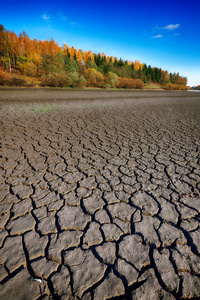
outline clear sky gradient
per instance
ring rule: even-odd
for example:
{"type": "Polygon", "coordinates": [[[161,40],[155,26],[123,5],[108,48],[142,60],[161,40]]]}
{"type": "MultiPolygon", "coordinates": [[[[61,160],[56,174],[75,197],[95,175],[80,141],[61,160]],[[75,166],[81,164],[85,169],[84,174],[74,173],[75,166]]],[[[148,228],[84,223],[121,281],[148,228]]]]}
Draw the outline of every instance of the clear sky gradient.
{"type": "Polygon", "coordinates": [[[94,1],[67,0],[63,1],[55,0],[15,1],[12,0],[8,1],[2,1],[0,8],[0,23],[8,30],[14,31],[17,35],[25,30],[29,37],[33,39],[44,40],[54,38],[61,46],[65,43],[69,46],[73,46],[78,49],[91,50],[96,53],[103,52],[107,55],[134,61],[139,60],[143,63],[166,70],[169,72],[178,72],[183,76],[188,77],[188,85],[192,86],[200,84],[200,0],[193,1],[181,0],[155,1],[133,0],[94,1]]]}

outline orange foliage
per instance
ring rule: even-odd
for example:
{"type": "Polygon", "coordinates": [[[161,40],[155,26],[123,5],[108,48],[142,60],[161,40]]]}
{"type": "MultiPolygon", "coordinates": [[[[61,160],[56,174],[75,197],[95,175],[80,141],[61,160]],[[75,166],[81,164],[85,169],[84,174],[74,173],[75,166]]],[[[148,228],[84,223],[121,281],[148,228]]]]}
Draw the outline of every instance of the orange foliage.
{"type": "Polygon", "coordinates": [[[34,80],[26,80],[28,79],[23,77],[25,76],[14,74],[9,74],[1,70],[0,71],[0,86],[34,86],[35,84],[34,80]]]}
{"type": "Polygon", "coordinates": [[[90,61],[94,62],[94,56],[91,50],[89,51],[84,51],[84,61],[86,64],[88,60],[92,60],[90,61]]]}
{"type": "Polygon", "coordinates": [[[79,49],[76,55],[77,55],[77,59],[78,61],[82,61],[83,59],[82,55],[82,51],[79,49]]]}
{"type": "Polygon", "coordinates": [[[127,78],[120,78],[119,76],[118,81],[117,87],[119,88],[134,89],[142,89],[144,86],[145,85],[143,81],[139,79],[133,80],[135,79],[127,78]]]}
{"type": "Polygon", "coordinates": [[[164,89],[169,90],[188,90],[188,87],[182,84],[178,84],[174,83],[176,84],[169,83],[165,85],[164,88],[164,89]]]}
{"type": "Polygon", "coordinates": [[[187,82],[187,79],[183,77],[179,77],[175,80],[175,84],[182,85],[186,86],[187,82]]]}
{"type": "Polygon", "coordinates": [[[25,75],[30,76],[35,76],[37,73],[37,68],[35,64],[28,62],[24,64],[23,65],[21,69],[25,75]]]}
{"type": "Polygon", "coordinates": [[[141,68],[142,69],[143,64],[140,63],[142,62],[135,60],[134,65],[134,70],[137,71],[141,68]]]}

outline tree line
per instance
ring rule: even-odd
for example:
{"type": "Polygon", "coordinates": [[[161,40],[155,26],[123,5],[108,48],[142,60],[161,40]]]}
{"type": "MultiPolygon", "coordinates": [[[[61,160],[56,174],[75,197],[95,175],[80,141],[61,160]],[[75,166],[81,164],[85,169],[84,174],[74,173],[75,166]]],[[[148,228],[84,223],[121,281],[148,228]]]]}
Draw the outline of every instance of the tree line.
{"type": "Polygon", "coordinates": [[[78,50],[65,44],[61,47],[53,38],[50,40],[44,40],[30,39],[25,31],[18,35],[12,31],[5,29],[3,25],[0,25],[0,85],[20,85],[21,79],[21,85],[25,84],[25,76],[32,78],[32,82],[39,80],[41,85],[45,86],[64,86],[79,87],[88,86],[92,87],[131,88],[141,88],[147,83],[154,82],[162,85],[170,89],[177,88],[185,89],[187,82],[187,78],[179,76],[179,73],[169,73],[160,68],[148,66],[144,63],[137,60],[131,61],[121,59],[101,53],[96,54],[91,51],[78,50]]]}

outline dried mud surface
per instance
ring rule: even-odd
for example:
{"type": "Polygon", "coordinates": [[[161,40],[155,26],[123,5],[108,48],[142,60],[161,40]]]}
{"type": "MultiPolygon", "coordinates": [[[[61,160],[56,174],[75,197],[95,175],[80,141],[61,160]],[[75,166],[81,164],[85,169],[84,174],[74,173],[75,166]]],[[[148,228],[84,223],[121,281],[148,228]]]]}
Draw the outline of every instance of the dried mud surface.
{"type": "Polygon", "coordinates": [[[1,141],[0,156],[0,299],[7,299],[135,299],[200,299],[200,232],[199,227],[200,215],[200,97],[198,93],[181,92],[117,91],[100,91],[30,90],[0,90],[0,137],[1,141]]]}

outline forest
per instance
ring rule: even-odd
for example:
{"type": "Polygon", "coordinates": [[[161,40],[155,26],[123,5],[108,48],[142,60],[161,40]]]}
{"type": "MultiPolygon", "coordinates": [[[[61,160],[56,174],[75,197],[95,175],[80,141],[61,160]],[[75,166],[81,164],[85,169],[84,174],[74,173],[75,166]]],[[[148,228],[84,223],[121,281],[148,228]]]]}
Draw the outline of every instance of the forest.
{"type": "Polygon", "coordinates": [[[65,44],[61,46],[52,38],[49,40],[45,40],[30,39],[24,31],[18,35],[15,32],[5,29],[3,25],[0,25],[0,86],[33,86],[66,87],[77,87],[81,88],[85,87],[100,88],[115,88],[142,89],[146,85],[152,83],[158,84],[165,89],[176,90],[183,90],[187,89],[187,78],[180,76],[179,73],[170,73],[160,68],[148,66],[138,60],[130,61],[116,58],[112,56],[108,56],[104,53],[94,53],[91,51],[87,51],[80,49],[76,49],[72,46],[70,47],[65,44]]]}

